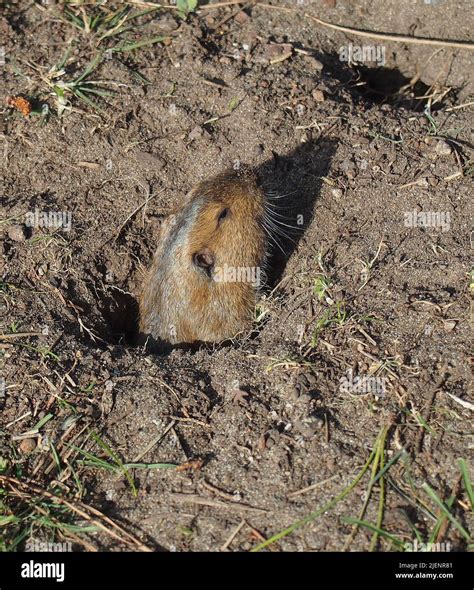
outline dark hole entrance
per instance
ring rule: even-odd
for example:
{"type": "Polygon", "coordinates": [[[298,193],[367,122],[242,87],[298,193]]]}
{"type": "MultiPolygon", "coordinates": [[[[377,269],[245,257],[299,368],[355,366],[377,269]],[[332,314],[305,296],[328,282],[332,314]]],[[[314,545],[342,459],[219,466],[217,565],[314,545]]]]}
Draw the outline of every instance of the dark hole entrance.
{"type": "Polygon", "coordinates": [[[114,289],[108,291],[105,297],[99,301],[99,308],[106,325],[107,333],[101,336],[110,343],[136,345],[138,329],[138,304],[135,298],[131,294],[118,290],[114,289]]]}
{"type": "MultiPolygon", "coordinates": [[[[430,95],[433,95],[433,88],[432,88],[420,80],[411,79],[403,75],[399,70],[394,68],[378,67],[375,68],[361,65],[353,66],[354,76],[349,85],[360,93],[366,100],[378,104],[391,104],[397,107],[415,111],[423,111],[428,102],[430,95]]],[[[439,102],[435,104],[439,109],[443,104],[439,102]]]]}

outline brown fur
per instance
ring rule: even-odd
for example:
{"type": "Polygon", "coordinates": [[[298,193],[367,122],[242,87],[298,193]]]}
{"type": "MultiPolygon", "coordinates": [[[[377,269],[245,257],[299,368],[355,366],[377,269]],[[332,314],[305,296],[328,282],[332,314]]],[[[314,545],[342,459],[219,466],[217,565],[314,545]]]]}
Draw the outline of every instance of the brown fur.
{"type": "Polygon", "coordinates": [[[152,336],[155,340],[175,343],[199,341],[218,342],[232,337],[249,327],[254,311],[257,288],[249,282],[225,282],[215,280],[217,269],[225,267],[240,268],[261,268],[265,262],[266,240],[262,225],[265,214],[265,195],[257,185],[254,175],[248,170],[226,172],[211,180],[203,182],[193,189],[183,207],[177,214],[167,219],[163,226],[158,247],[140,299],[140,330],[142,337],[152,336]],[[227,209],[227,215],[219,222],[219,216],[224,213],[227,209]],[[198,259],[205,267],[195,264],[198,259]],[[210,260],[214,265],[207,266],[210,260]]]}

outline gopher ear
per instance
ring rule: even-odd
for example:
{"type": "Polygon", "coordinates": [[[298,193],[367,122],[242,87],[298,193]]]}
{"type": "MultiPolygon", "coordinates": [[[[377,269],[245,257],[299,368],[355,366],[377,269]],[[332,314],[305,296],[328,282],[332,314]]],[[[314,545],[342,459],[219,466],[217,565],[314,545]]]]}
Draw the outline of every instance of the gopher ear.
{"type": "Polygon", "coordinates": [[[213,253],[210,249],[206,247],[193,254],[193,263],[198,267],[202,268],[206,270],[210,269],[215,263],[215,257],[213,253]]]}

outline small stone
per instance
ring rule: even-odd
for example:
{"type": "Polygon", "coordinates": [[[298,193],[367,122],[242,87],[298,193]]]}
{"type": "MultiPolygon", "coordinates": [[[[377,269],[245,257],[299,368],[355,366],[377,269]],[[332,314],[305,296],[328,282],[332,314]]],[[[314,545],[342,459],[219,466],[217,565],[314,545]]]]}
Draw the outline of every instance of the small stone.
{"type": "Polygon", "coordinates": [[[246,23],[250,18],[248,14],[244,11],[240,11],[234,18],[234,19],[237,23],[241,25],[246,23]]]}
{"type": "Polygon", "coordinates": [[[191,140],[195,140],[200,138],[203,134],[203,130],[201,126],[195,126],[189,134],[189,139],[191,140]]]}
{"type": "Polygon", "coordinates": [[[323,91],[319,89],[314,89],[312,92],[312,96],[315,101],[318,102],[322,102],[326,99],[325,98],[323,91]]]}
{"type": "Polygon", "coordinates": [[[443,156],[447,156],[451,154],[452,153],[452,149],[450,145],[445,141],[443,140],[439,140],[435,148],[435,152],[439,155],[443,156]]]}
{"type": "Polygon", "coordinates": [[[446,332],[450,332],[454,330],[457,324],[457,322],[453,320],[445,320],[443,323],[443,327],[446,332]]]}
{"type": "Polygon", "coordinates": [[[305,112],[306,108],[303,104],[300,103],[296,105],[295,109],[298,116],[302,116],[305,112]]]}
{"type": "Polygon", "coordinates": [[[43,264],[38,266],[37,270],[37,274],[40,276],[44,276],[48,271],[48,267],[49,268],[47,263],[45,263],[43,264]]]}
{"type": "Polygon", "coordinates": [[[23,225],[15,225],[8,228],[8,237],[12,240],[18,242],[25,241],[27,238],[27,228],[23,225]]]}
{"type": "Polygon", "coordinates": [[[338,200],[342,198],[343,194],[343,192],[342,190],[338,188],[335,188],[331,191],[334,198],[338,200]]]}
{"type": "Polygon", "coordinates": [[[429,188],[429,184],[427,179],[428,178],[424,177],[418,180],[416,184],[419,186],[423,188],[429,188]]]}
{"type": "Polygon", "coordinates": [[[306,422],[305,420],[300,420],[295,423],[295,430],[299,433],[305,436],[310,436],[315,432],[309,426],[306,422]]]}
{"type": "Polygon", "coordinates": [[[159,22],[159,26],[160,30],[167,32],[170,32],[175,30],[179,28],[179,23],[168,13],[169,14],[164,14],[160,17],[159,22]]]}
{"type": "Polygon", "coordinates": [[[307,373],[306,375],[307,381],[308,379],[309,384],[314,385],[317,383],[317,376],[312,373],[307,373]]]}
{"type": "Polygon", "coordinates": [[[261,451],[265,450],[267,441],[266,435],[264,432],[259,438],[257,442],[257,449],[261,451]]]}
{"type": "Polygon", "coordinates": [[[307,67],[311,70],[315,72],[320,72],[323,68],[324,67],[321,61],[310,55],[306,55],[304,56],[307,67]]]}
{"type": "Polygon", "coordinates": [[[19,446],[19,449],[22,454],[29,454],[34,451],[37,445],[36,440],[36,439],[31,438],[27,438],[22,440],[19,446]]]}
{"type": "Polygon", "coordinates": [[[275,444],[275,442],[273,438],[268,438],[265,443],[266,448],[270,448],[274,446],[275,444]]]}
{"type": "Polygon", "coordinates": [[[341,168],[346,175],[349,179],[354,179],[356,175],[356,173],[355,164],[351,161],[347,159],[341,163],[341,168]]]}
{"type": "Polygon", "coordinates": [[[113,489],[120,492],[124,491],[127,489],[127,485],[126,481],[122,480],[119,480],[112,483],[113,489]]]}
{"type": "Polygon", "coordinates": [[[139,163],[143,164],[147,166],[152,166],[156,170],[161,170],[165,167],[166,163],[164,159],[159,156],[143,151],[140,151],[135,154],[135,156],[139,163]]]}
{"type": "Polygon", "coordinates": [[[291,56],[293,52],[293,48],[291,44],[287,43],[282,43],[278,44],[274,43],[269,43],[271,44],[266,45],[264,50],[265,54],[265,58],[271,63],[277,63],[283,61],[291,56]]]}

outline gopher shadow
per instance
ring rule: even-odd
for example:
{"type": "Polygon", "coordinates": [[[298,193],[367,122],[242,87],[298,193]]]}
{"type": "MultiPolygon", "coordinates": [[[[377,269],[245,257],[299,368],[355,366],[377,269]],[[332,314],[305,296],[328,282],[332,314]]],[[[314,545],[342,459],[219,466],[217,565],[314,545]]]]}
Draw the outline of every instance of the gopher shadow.
{"type": "Polygon", "coordinates": [[[321,137],[302,144],[289,154],[281,155],[274,152],[273,158],[256,169],[257,176],[268,197],[268,205],[270,220],[270,234],[269,243],[270,249],[265,288],[271,290],[280,282],[288,261],[298,246],[313,220],[316,202],[321,190],[322,180],[328,173],[333,155],[336,149],[337,141],[331,138],[321,137]]]}

